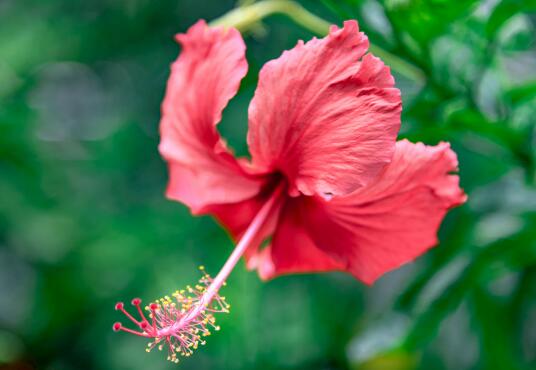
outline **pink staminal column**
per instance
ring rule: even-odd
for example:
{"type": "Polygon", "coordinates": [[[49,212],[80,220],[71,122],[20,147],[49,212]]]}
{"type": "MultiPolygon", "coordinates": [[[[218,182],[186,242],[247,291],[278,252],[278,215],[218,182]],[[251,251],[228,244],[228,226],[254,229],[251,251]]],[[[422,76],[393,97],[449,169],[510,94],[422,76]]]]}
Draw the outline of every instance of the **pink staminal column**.
{"type": "Polygon", "coordinates": [[[179,359],[178,355],[189,357],[198,346],[206,343],[203,338],[210,335],[212,330],[219,330],[214,314],[219,313],[228,313],[230,308],[225,298],[219,295],[220,288],[225,285],[225,281],[239,260],[257,236],[280,200],[283,190],[283,186],[279,185],[256,215],[218,274],[213,280],[205,271],[203,266],[199,267],[203,275],[195,286],[188,286],[171,294],[172,298],[168,296],[159,299],[145,307],[148,314],[146,317],[141,307],[141,299],[135,298],[131,302],[140,318],[135,317],[126,310],[124,303],[120,302],[115,305],[115,309],[122,312],[139,330],[130,329],[117,322],[113,325],[113,331],[122,331],[142,337],[152,339],[148,344],[147,353],[157,346],[160,351],[167,345],[168,349],[168,360],[178,363],[179,359]]]}

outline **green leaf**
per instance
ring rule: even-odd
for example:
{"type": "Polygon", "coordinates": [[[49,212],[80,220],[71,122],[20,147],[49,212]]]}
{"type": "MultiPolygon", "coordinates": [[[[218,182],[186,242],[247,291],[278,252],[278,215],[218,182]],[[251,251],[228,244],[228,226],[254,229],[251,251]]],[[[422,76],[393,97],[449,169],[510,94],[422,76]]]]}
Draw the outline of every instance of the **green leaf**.
{"type": "Polygon", "coordinates": [[[479,1],[473,0],[461,0],[457,1],[443,0],[385,0],[384,3],[390,18],[398,31],[406,33],[422,47],[426,48],[431,40],[444,33],[452,22],[470,13],[470,12],[479,1]]]}
{"type": "Polygon", "coordinates": [[[429,306],[416,318],[404,342],[404,347],[410,350],[417,350],[435,337],[443,320],[458,307],[467,294],[481,282],[486,280],[495,279],[512,270],[517,270],[536,263],[536,241],[531,233],[536,224],[536,218],[533,214],[528,220],[526,227],[520,232],[514,236],[497,241],[479,250],[471,259],[471,263],[457,279],[451,283],[437,299],[431,302],[429,306]]]}
{"type": "Polygon", "coordinates": [[[472,308],[474,312],[473,316],[478,327],[483,347],[482,360],[486,369],[493,370],[498,370],[509,369],[514,370],[523,368],[519,361],[520,356],[519,339],[515,336],[515,332],[513,326],[514,320],[502,320],[497,318],[504,318],[511,317],[506,304],[483,289],[479,287],[472,292],[471,297],[472,308]]]}
{"type": "Polygon", "coordinates": [[[490,16],[486,26],[486,35],[491,39],[498,33],[503,25],[513,16],[518,13],[524,12],[535,11],[536,9],[536,0],[502,0],[494,9],[490,16]]]}

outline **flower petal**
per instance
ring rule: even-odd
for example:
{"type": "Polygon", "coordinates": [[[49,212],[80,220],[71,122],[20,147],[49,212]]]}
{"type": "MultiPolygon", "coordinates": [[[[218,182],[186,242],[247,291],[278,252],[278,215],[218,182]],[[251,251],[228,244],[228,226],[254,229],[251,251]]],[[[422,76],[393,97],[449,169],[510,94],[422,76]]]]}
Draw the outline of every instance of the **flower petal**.
{"type": "Polygon", "coordinates": [[[457,169],[457,157],[446,142],[433,147],[421,143],[413,144],[405,140],[397,143],[395,154],[391,163],[373,184],[349,196],[327,202],[323,201],[309,202],[308,218],[306,224],[309,233],[317,246],[335,259],[344,263],[350,273],[367,284],[371,284],[383,274],[401,265],[411,261],[437,243],[437,231],[448,209],[465,202],[466,196],[460,188],[458,176],[450,173],[457,169]]]}
{"type": "Polygon", "coordinates": [[[210,204],[236,202],[249,198],[258,192],[261,185],[260,180],[248,174],[227,148],[216,129],[216,124],[220,121],[222,112],[230,99],[236,94],[241,80],[247,72],[247,63],[245,59],[245,45],[238,31],[234,29],[209,28],[204,21],[199,21],[184,34],[177,35],[177,39],[182,45],[183,49],[177,61],[173,64],[162,109],[160,153],[168,163],[170,178],[166,194],[170,198],[183,202],[190,207],[193,212],[202,212],[204,207],[210,204]]]}
{"type": "Polygon", "coordinates": [[[262,279],[269,279],[284,274],[315,272],[335,270],[344,270],[345,265],[337,261],[315,245],[304,225],[303,220],[307,218],[306,211],[304,207],[304,197],[289,199],[283,208],[271,245],[263,249],[250,259],[253,262],[248,264],[248,268],[257,268],[259,275],[262,279]]]}
{"type": "Polygon", "coordinates": [[[365,34],[358,32],[357,21],[346,21],[342,30],[333,26],[328,36],[322,39],[314,39],[306,43],[300,42],[292,50],[284,52],[278,59],[268,62],[261,70],[257,89],[249,108],[249,126],[248,139],[253,165],[261,172],[280,171],[289,179],[289,194],[321,195],[327,197],[334,195],[345,195],[370,182],[390,160],[394,151],[396,137],[400,124],[401,103],[399,90],[393,87],[394,81],[389,69],[377,58],[371,55],[363,56],[368,48],[368,41],[365,34]]]}

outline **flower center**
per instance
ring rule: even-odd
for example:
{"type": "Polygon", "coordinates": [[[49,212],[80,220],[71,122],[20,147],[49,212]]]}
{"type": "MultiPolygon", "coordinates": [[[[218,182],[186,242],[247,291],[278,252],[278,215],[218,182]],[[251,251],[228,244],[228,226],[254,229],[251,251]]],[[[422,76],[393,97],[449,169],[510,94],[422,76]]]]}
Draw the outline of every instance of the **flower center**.
{"type": "Polygon", "coordinates": [[[156,347],[161,351],[166,344],[168,348],[168,361],[179,362],[178,355],[189,357],[200,344],[204,346],[205,342],[202,338],[210,335],[211,329],[219,330],[219,326],[215,325],[214,313],[228,313],[230,306],[218,293],[225,281],[244,253],[254,241],[281,198],[284,186],[280,183],[275,189],[270,197],[256,215],[218,274],[213,280],[204,270],[204,266],[199,268],[204,274],[194,287],[187,286],[185,290],[178,290],[172,294],[173,299],[166,296],[148,305],[145,309],[148,313],[149,321],[141,308],[141,299],[137,298],[133,299],[131,303],[136,309],[140,319],[136,318],[126,311],[122,302],[116,304],[115,309],[120,311],[139,328],[139,331],[127,328],[117,321],[113,326],[114,331],[122,331],[154,340],[148,344],[147,352],[156,347]]]}

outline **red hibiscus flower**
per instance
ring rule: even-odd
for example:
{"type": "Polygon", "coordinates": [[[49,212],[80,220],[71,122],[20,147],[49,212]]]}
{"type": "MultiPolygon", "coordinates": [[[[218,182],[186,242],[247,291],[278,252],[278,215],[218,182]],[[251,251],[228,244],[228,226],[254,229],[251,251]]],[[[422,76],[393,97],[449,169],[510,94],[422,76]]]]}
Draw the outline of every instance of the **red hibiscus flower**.
{"type": "MultiPolygon", "coordinates": [[[[169,165],[168,197],[186,204],[194,214],[213,214],[240,242],[214,281],[205,274],[200,289],[175,293],[176,303],[169,299],[149,307],[151,323],[140,313],[140,320],[130,317],[142,330],[138,335],[155,338],[154,346],[164,339],[170,345],[171,360],[176,360],[175,351],[186,356],[213,320],[212,312],[226,311],[228,306],[216,293],[242,255],[246,258],[248,267],[257,269],[263,280],[283,274],[336,270],[348,272],[369,285],[383,274],[415,258],[437,243],[436,233],[448,209],[464,202],[466,197],[459,187],[456,156],[447,143],[431,146],[395,140],[400,126],[401,99],[389,69],[381,60],[367,53],[368,41],[355,21],[346,21],[342,29],[333,26],[325,38],[302,42],[262,68],[257,89],[249,108],[249,130],[247,138],[252,160],[235,158],[218,133],[216,126],[228,101],[235,95],[247,70],[244,43],[238,30],[208,27],[203,20],[176,37],[184,49],[173,66],[162,108],[160,153],[169,165]],[[260,247],[269,238],[269,246],[260,247]]],[[[132,331],[116,323],[115,330],[132,331]]]]}

